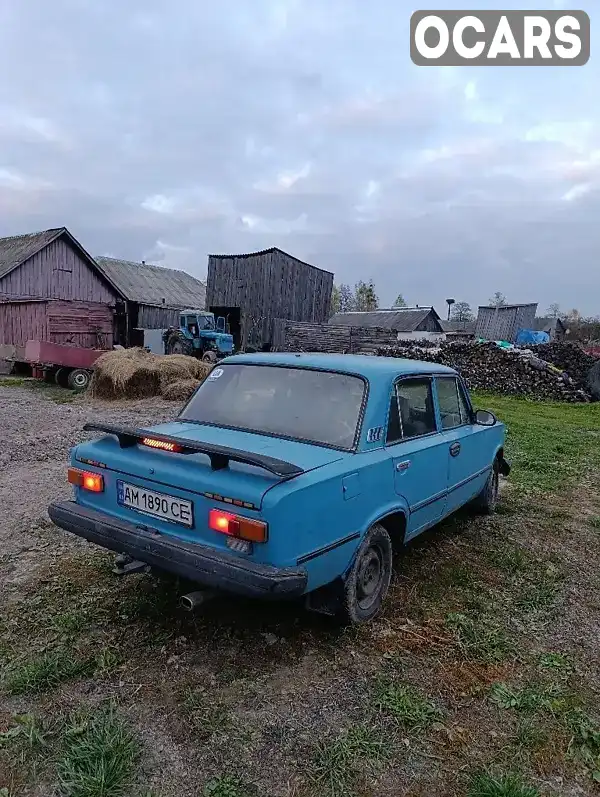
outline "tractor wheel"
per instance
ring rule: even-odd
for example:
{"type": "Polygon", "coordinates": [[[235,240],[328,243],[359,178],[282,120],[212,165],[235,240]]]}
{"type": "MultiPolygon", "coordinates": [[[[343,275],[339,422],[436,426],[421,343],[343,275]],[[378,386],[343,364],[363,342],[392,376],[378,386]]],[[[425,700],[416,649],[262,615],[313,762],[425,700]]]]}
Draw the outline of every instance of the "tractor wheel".
{"type": "Polygon", "coordinates": [[[208,351],[206,352],[205,352],[202,358],[203,361],[213,365],[216,364],[217,360],[217,355],[212,351],[208,351]]]}
{"type": "Polygon", "coordinates": [[[189,356],[194,356],[194,347],[192,342],[179,333],[175,333],[169,337],[166,346],[166,354],[181,354],[189,356]]]}
{"type": "Polygon", "coordinates": [[[69,386],[68,383],[69,369],[64,367],[60,367],[55,373],[54,378],[56,385],[63,388],[67,388],[69,386]]]}

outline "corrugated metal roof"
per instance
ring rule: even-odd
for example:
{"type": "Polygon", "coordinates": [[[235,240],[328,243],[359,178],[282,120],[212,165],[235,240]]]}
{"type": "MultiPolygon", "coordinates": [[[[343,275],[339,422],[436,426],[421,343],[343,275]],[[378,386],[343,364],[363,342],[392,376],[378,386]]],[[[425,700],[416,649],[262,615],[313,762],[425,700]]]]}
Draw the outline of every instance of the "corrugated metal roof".
{"type": "Polygon", "coordinates": [[[553,330],[560,325],[563,329],[566,329],[563,323],[560,318],[540,317],[536,317],[534,324],[534,331],[544,331],[549,329],[553,330]]]}
{"type": "Polygon", "coordinates": [[[444,332],[449,333],[462,333],[475,335],[476,325],[476,321],[460,321],[452,320],[450,321],[440,320],[440,323],[444,332]]]}
{"type": "Polygon", "coordinates": [[[95,257],[99,267],[129,301],[156,306],[166,306],[178,309],[192,306],[198,309],[205,309],[206,287],[202,282],[183,271],[130,261],[104,257],[95,257]]]}
{"type": "Polygon", "coordinates": [[[533,307],[535,306],[537,309],[537,303],[525,303],[521,304],[516,304],[492,305],[485,305],[479,306],[478,310],[485,309],[495,310],[497,309],[501,311],[506,310],[518,308],[533,307]]]}
{"type": "Polygon", "coordinates": [[[66,227],[49,229],[44,231],[8,237],[0,238],[0,278],[6,275],[46,246],[65,232],[66,227]]]}
{"type": "Polygon", "coordinates": [[[422,321],[433,312],[438,319],[436,311],[430,308],[398,308],[359,312],[344,312],[336,313],[329,321],[330,325],[361,327],[378,327],[401,332],[413,332],[422,321]]]}
{"type": "Polygon", "coordinates": [[[278,252],[303,265],[305,265],[328,274],[333,275],[333,272],[328,271],[301,260],[294,256],[277,247],[271,247],[271,248],[254,252],[237,254],[209,254],[208,257],[219,259],[238,259],[261,256],[278,252]]]}

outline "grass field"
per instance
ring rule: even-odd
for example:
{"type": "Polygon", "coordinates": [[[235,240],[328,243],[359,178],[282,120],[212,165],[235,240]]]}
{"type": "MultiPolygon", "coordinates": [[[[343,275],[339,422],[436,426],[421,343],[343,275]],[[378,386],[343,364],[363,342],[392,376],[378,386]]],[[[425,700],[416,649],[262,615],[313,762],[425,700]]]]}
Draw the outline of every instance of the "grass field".
{"type": "Polygon", "coordinates": [[[600,793],[600,667],[597,648],[600,631],[600,489],[600,405],[562,405],[476,395],[477,406],[492,409],[508,426],[507,454],[514,467],[495,517],[482,519],[464,513],[419,540],[400,558],[384,615],[370,626],[341,631],[326,618],[304,613],[298,606],[272,606],[229,600],[208,607],[204,615],[184,615],[175,607],[180,585],[139,575],[117,581],[110,571],[110,556],[83,548],[48,562],[0,599],[0,797],[63,795],[67,797],[305,797],[380,797],[552,797],[600,793]]]}

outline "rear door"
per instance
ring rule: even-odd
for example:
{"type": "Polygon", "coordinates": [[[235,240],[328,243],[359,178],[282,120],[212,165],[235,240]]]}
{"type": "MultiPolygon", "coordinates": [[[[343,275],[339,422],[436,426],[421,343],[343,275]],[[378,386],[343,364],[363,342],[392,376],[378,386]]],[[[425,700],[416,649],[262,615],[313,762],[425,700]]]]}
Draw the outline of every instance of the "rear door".
{"type": "Polygon", "coordinates": [[[395,492],[406,500],[410,510],[407,528],[407,539],[439,521],[445,512],[448,469],[448,452],[446,442],[438,432],[434,407],[432,378],[428,377],[406,377],[398,380],[393,387],[391,398],[386,443],[394,473],[395,492]]]}
{"type": "Polygon", "coordinates": [[[486,427],[474,424],[469,403],[460,380],[455,377],[436,376],[435,381],[442,433],[447,448],[448,475],[448,492],[447,513],[455,511],[476,496],[484,486],[491,464],[490,448],[485,437],[486,427]]]}

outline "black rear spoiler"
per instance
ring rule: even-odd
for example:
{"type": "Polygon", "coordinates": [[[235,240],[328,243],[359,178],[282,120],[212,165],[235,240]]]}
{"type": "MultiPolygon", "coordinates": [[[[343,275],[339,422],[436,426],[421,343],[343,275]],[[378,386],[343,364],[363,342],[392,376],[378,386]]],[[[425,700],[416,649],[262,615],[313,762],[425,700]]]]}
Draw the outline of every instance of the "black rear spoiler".
{"type": "Polygon", "coordinates": [[[158,441],[175,444],[181,448],[181,454],[202,453],[208,455],[210,459],[212,470],[219,470],[227,467],[230,460],[256,466],[284,479],[294,478],[304,473],[303,469],[289,462],[263,455],[231,448],[210,443],[198,442],[183,438],[162,434],[149,430],[106,424],[87,423],[83,426],[84,431],[96,431],[114,435],[118,438],[121,448],[131,447],[139,443],[145,438],[149,437],[158,441]]]}

